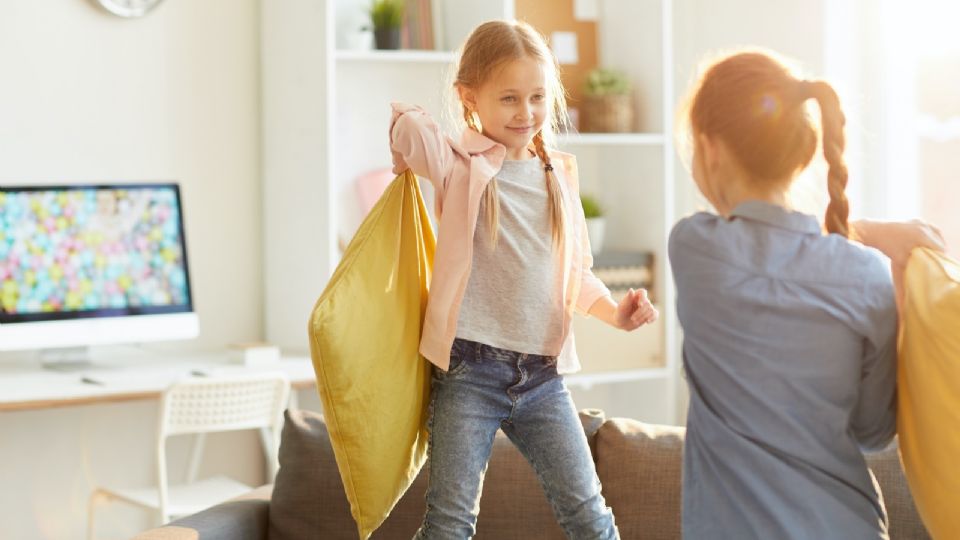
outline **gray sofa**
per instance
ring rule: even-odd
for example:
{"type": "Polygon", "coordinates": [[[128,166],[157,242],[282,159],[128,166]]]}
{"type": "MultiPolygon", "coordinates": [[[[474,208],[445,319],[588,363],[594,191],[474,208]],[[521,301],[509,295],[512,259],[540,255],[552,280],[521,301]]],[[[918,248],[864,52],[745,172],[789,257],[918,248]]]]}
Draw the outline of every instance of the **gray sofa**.
{"type": "MultiPolygon", "coordinates": [[[[280,468],[274,485],[262,486],[249,494],[135,536],[136,540],[263,540],[356,539],[357,533],[343,489],[322,417],[315,412],[287,410],[280,451],[280,468]]],[[[612,508],[623,539],[672,539],[680,537],[680,476],[684,428],[651,425],[625,418],[605,419],[601,411],[581,411],[581,418],[591,446],[606,500],[612,508]]],[[[492,540],[564,538],[532,469],[502,433],[498,433],[483,489],[476,538],[492,540]]],[[[889,516],[891,539],[929,539],[910,498],[895,447],[866,457],[881,486],[889,516]]],[[[410,540],[423,518],[427,465],[373,538],[410,540]]]]}

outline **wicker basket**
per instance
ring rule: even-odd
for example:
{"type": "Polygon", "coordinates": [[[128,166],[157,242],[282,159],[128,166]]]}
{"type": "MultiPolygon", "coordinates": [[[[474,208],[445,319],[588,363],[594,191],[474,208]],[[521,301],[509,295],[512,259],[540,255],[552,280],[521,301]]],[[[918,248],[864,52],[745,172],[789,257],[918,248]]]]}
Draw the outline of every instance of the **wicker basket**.
{"type": "Polygon", "coordinates": [[[633,131],[634,121],[634,109],[631,95],[599,95],[597,96],[585,96],[583,107],[581,125],[581,132],[587,132],[621,133],[633,131]]]}

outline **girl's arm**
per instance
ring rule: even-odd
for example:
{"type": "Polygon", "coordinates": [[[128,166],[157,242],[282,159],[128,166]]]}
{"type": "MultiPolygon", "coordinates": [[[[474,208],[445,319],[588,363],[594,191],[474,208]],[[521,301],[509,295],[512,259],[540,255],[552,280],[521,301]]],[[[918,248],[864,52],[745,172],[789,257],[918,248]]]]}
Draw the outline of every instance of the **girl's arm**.
{"type": "Polygon", "coordinates": [[[857,404],[851,416],[851,430],[862,448],[868,450],[879,450],[887,445],[896,432],[897,385],[897,313],[893,301],[894,291],[885,271],[878,279],[864,283],[864,297],[872,307],[866,311],[867,319],[860,384],[856,390],[857,404]]]}
{"type": "Polygon", "coordinates": [[[611,296],[605,296],[597,300],[590,308],[588,313],[614,327],[627,331],[631,331],[643,325],[654,322],[658,317],[658,312],[649,300],[645,289],[635,290],[631,288],[628,293],[618,304],[614,302],[611,296]]]}
{"type": "Polygon", "coordinates": [[[580,224],[581,243],[583,247],[582,274],[580,292],[577,302],[578,309],[584,313],[593,316],[614,327],[622,330],[631,331],[645,324],[653,323],[659,315],[647,296],[646,290],[640,289],[635,291],[631,288],[619,304],[614,301],[606,285],[592,273],[593,259],[586,229],[586,221],[580,206],[576,205],[575,215],[580,224]]]}
{"type": "Polygon", "coordinates": [[[852,231],[852,237],[865,245],[878,249],[891,260],[891,267],[895,289],[895,297],[899,311],[903,297],[903,274],[908,259],[913,249],[917,247],[926,247],[939,251],[945,251],[945,242],[939,229],[934,225],[918,220],[914,220],[907,222],[886,222],[867,220],[858,220],[850,224],[852,231]]]}
{"type": "Polygon", "coordinates": [[[443,194],[446,181],[452,169],[455,156],[450,143],[439,127],[427,113],[417,106],[400,103],[392,103],[392,116],[390,128],[390,144],[393,161],[393,173],[398,174],[409,168],[415,175],[429,179],[438,194],[443,194]]]}

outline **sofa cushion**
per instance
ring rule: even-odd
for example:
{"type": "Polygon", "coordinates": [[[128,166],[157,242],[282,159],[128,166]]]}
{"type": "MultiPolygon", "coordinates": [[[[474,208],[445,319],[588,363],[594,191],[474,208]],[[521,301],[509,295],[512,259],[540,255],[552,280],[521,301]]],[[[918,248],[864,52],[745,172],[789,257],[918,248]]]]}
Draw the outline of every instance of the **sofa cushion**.
{"type": "MultiPolygon", "coordinates": [[[[681,537],[681,483],[682,451],[685,429],[681,427],[652,425],[630,419],[614,418],[604,423],[596,435],[596,454],[598,471],[607,503],[612,507],[622,538],[677,539],[681,537]]],[[[877,479],[888,514],[890,540],[926,540],[930,538],[921,521],[908,488],[895,443],[888,448],[882,451],[865,455],[867,463],[877,479]]]]}
{"type": "Polygon", "coordinates": [[[681,482],[682,450],[685,430],[681,427],[653,425],[630,419],[614,418],[604,423],[596,435],[596,455],[598,472],[607,504],[611,506],[622,538],[667,539],[681,538],[681,482]]]}
{"type": "Polygon", "coordinates": [[[888,448],[883,451],[865,454],[868,466],[874,474],[879,485],[888,515],[890,540],[926,540],[930,538],[922,522],[910,492],[900,460],[895,442],[888,448]]]}
{"type": "MultiPolygon", "coordinates": [[[[270,505],[269,540],[300,540],[304,538],[356,539],[357,531],[346,497],[322,416],[316,412],[288,409],[282,435],[279,457],[280,464],[270,505]]],[[[498,432],[485,479],[480,505],[476,539],[532,538],[557,539],[564,538],[541,487],[531,467],[502,432],[498,432]]],[[[425,512],[424,498],[429,470],[429,460],[414,482],[379,529],[374,532],[372,539],[410,539],[420,525],[425,512]]],[[[604,422],[602,411],[581,411],[580,416],[592,447],[595,434],[604,422]]]]}
{"type": "MultiPolygon", "coordinates": [[[[476,538],[492,540],[519,538],[554,539],[562,540],[566,537],[559,525],[541,485],[529,463],[500,430],[495,438],[490,464],[486,473],[481,497],[476,538]]],[[[594,409],[580,411],[580,415],[591,449],[595,449],[595,434],[604,422],[603,411],[594,409]]]]}

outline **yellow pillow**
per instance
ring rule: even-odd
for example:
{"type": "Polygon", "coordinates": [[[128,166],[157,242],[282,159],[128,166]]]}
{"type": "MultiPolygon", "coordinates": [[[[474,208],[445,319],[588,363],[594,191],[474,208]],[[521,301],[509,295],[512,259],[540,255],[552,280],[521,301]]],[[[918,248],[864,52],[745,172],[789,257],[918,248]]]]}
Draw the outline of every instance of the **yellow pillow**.
{"type": "Polygon", "coordinates": [[[312,312],[308,328],[312,358],[324,415],[341,477],[361,539],[367,539],[384,520],[417,475],[426,458],[427,442],[426,424],[430,389],[430,364],[417,353],[433,262],[435,240],[417,180],[408,170],[395,179],[361,225],[312,312]]]}
{"type": "Polygon", "coordinates": [[[927,528],[934,538],[960,538],[960,401],[960,264],[942,254],[925,249],[915,249],[908,262],[904,279],[905,297],[900,332],[898,378],[899,391],[898,426],[900,452],[908,482],[919,512],[927,528]]]}

